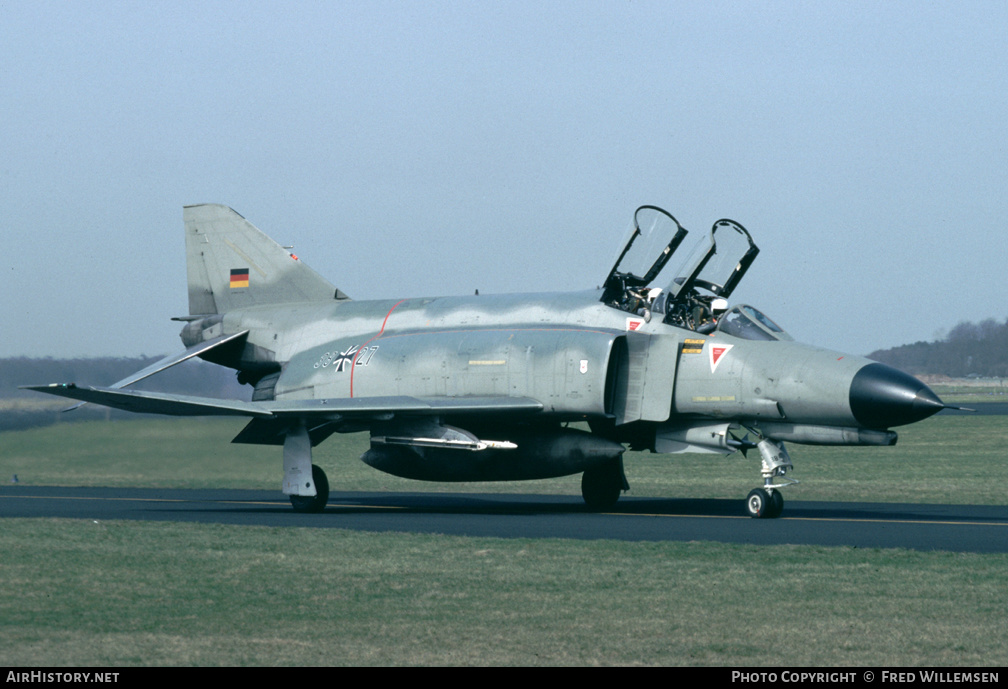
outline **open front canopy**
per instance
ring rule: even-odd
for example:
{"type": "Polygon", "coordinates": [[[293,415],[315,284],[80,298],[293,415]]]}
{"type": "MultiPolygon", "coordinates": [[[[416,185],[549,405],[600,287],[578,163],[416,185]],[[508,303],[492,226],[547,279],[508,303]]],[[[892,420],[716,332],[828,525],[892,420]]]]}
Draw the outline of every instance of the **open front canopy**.
{"type": "Polygon", "coordinates": [[[655,206],[641,206],[635,213],[629,236],[606,279],[603,301],[625,309],[625,304],[644,297],[641,291],[654,283],[688,233],[671,214],[655,206]]]}
{"type": "Polygon", "coordinates": [[[606,279],[602,301],[617,308],[649,317],[657,313],[666,323],[696,330],[704,326],[712,330],[716,322],[715,312],[724,310],[724,299],[731,295],[759,252],[747,230],[735,221],[723,219],[714,223],[708,238],[698,244],[690,255],[673,270],[666,269],[673,255],[688,233],[670,213],[654,206],[641,206],[635,213],[628,239],[606,279]]]}

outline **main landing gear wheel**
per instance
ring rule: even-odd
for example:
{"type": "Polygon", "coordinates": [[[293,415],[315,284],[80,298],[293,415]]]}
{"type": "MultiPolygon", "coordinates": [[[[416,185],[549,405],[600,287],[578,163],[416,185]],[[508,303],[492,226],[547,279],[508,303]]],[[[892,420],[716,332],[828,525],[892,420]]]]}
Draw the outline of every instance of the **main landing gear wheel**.
{"type": "Polygon", "coordinates": [[[317,513],[322,511],[325,507],[328,501],[329,495],[329,486],[326,474],[319,466],[312,464],[312,479],[315,485],[316,491],[316,496],[308,496],[290,495],[290,501],[295,512],[304,513],[317,513]]]}
{"type": "Polygon", "coordinates": [[[583,474],[581,483],[582,495],[587,507],[594,512],[612,508],[618,500],[621,492],[625,487],[625,479],[623,473],[621,460],[618,460],[587,469],[583,474]]]}
{"type": "Polygon", "coordinates": [[[782,513],[784,501],[780,491],[771,489],[767,490],[762,488],[758,488],[751,491],[748,496],[746,502],[746,508],[749,515],[754,518],[778,518],[782,513]]]}

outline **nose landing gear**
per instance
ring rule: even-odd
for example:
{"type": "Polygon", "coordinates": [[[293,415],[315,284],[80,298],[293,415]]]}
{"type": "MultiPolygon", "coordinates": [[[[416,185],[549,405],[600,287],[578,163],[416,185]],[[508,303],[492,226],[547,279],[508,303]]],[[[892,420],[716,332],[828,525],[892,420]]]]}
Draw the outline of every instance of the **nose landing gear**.
{"type": "Polygon", "coordinates": [[[780,490],[757,488],[751,491],[748,496],[746,502],[746,509],[750,516],[754,518],[775,518],[779,517],[783,509],[784,500],[780,490]]]}
{"type": "Polygon", "coordinates": [[[799,482],[784,476],[793,468],[789,455],[783,444],[765,439],[757,444],[761,457],[761,474],[764,480],[764,487],[751,490],[746,500],[746,509],[749,515],[754,518],[778,518],[782,513],[784,502],[780,489],[799,482]],[[783,479],[780,483],[774,483],[775,478],[783,479]]]}

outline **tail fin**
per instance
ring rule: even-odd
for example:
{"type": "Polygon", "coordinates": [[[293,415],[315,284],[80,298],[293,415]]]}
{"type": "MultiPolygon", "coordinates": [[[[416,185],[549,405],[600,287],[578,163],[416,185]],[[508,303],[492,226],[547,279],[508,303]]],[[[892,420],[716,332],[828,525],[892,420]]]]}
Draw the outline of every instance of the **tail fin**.
{"type": "Polygon", "coordinates": [[[274,304],[304,301],[324,301],[348,297],[233,210],[223,205],[205,204],[184,207],[189,304],[190,315],[222,314],[233,309],[262,304],[274,304]]]}

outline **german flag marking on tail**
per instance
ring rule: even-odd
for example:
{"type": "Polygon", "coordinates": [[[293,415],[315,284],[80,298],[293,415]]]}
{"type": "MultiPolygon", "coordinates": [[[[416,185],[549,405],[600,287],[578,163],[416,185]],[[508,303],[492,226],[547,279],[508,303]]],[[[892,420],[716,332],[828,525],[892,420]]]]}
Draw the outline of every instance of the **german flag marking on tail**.
{"type": "Polygon", "coordinates": [[[230,288],[245,288],[249,286],[249,268],[241,268],[239,269],[231,269],[230,274],[230,288]]]}

